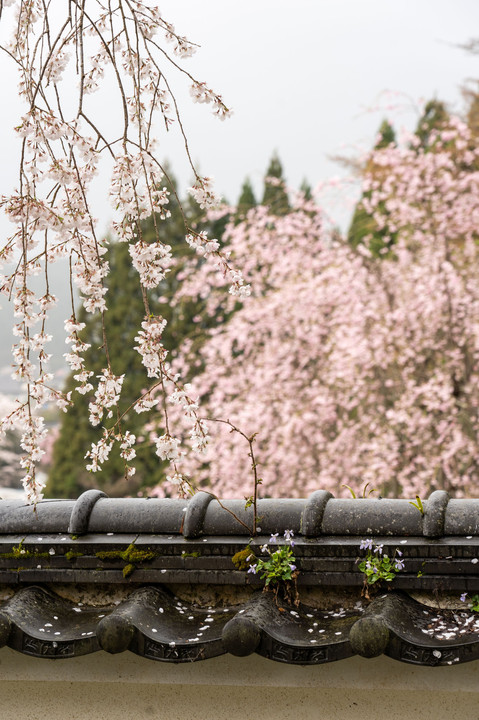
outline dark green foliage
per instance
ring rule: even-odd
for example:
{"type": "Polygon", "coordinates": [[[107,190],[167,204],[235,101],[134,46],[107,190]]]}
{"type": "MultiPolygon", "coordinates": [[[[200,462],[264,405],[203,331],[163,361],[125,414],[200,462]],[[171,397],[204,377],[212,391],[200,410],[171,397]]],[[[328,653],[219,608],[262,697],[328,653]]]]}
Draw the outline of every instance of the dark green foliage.
{"type": "Polygon", "coordinates": [[[394,129],[387,119],[384,119],[379,129],[378,133],[379,137],[376,142],[375,149],[381,149],[391,144],[396,144],[396,134],[394,129]]]}
{"type": "Polygon", "coordinates": [[[307,180],[305,179],[304,178],[300,186],[300,191],[304,196],[304,197],[307,201],[312,200],[312,190],[311,186],[307,180]]]}
{"type": "MultiPolygon", "coordinates": [[[[48,495],[56,497],[76,497],[83,489],[100,486],[114,495],[133,491],[142,481],[143,475],[148,472],[159,481],[161,470],[157,462],[148,461],[147,455],[139,448],[137,466],[141,466],[141,478],[134,478],[128,486],[124,480],[124,462],[119,455],[118,447],[114,447],[109,460],[103,467],[105,472],[92,474],[86,470],[84,456],[91,443],[97,442],[101,434],[101,427],[93,428],[89,422],[88,404],[92,398],[92,394],[80,395],[74,390],[75,382],[70,375],[66,390],[73,390],[75,403],[62,418],[60,433],[53,450],[53,462],[47,486],[48,495]]],[[[139,287],[137,274],[130,262],[127,243],[111,243],[108,254],[110,269],[106,299],[108,309],[104,317],[106,334],[112,371],[116,375],[125,374],[119,410],[122,414],[148,384],[140,356],[132,348],[145,313],[142,296],[139,287]]],[[[88,315],[81,309],[79,319],[87,324],[80,337],[86,342],[91,343],[91,347],[85,354],[86,367],[98,375],[105,364],[102,335],[102,321],[99,315],[88,315]]],[[[131,432],[138,433],[145,421],[145,417],[131,411],[126,418],[131,432]]],[[[116,418],[104,422],[104,427],[111,427],[116,418]]],[[[160,310],[152,299],[152,311],[160,310]]]]}
{"type": "Polygon", "coordinates": [[[474,89],[463,89],[463,94],[467,103],[467,113],[466,118],[467,124],[472,134],[475,139],[479,138],[479,83],[476,82],[474,89]]]}
{"type": "Polygon", "coordinates": [[[270,584],[274,586],[282,582],[293,580],[293,575],[296,569],[294,564],[295,560],[292,549],[290,545],[282,545],[273,552],[271,552],[264,558],[260,558],[257,563],[256,568],[257,574],[262,573],[260,577],[265,580],[265,587],[268,587],[270,584]]]}
{"type": "Polygon", "coordinates": [[[432,136],[433,132],[439,130],[447,123],[449,116],[445,103],[435,99],[428,102],[425,106],[424,111],[418,123],[415,134],[420,140],[420,146],[424,149],[428,149],[431,145],[432,136]]]}
{"type": "Polygon", "coordinates": [[[375,257],[382,256],[387,256],[388,252],[395,243],[396,234],[391,232],[386,228],[378,229],[374,220],[365,210],[361,202],[359,202],[355,209],[348,234],[348,239],[353,248],[365,242],[365,238],[369,236],[367,244],[370,251],[375,257]]]}
{"type": "Polygon", "coordinates": [[[285,188],[285,181],[283,175],[282,165],[276,153],[271,160],[265,176],[264,190],[262,204],[270,208],[271,212],[276,215],[286,215],[290,210],[288,195],[285,188]],[[273,179],[272,182],[268,179],[273,179]],[[277,184],[275,180],[279,181],[277,184]]]}
{"type": "Polygon", "coordinates": [[[256,199],[254,194],[254,190],[248,177],[243,184],[240,196],[238,201],[236,214],[235,215],[235,224],[237,224],[243,220],[249,210],[257,205],[256,199]]]}
{"type": "MultiPolygon", "coordinates": [[[[378,230],[374,220],[366,211],[360,199],[356,206],[348,233],[348,240],[353,247],[357,247],[361,243],[363,243],[365,238],[369,236],[368,247],[375,256],[384,255],[384,248],[390,248],[394,243],[394,236],[389,233],[387,229],[378,230]]],[[[381,124],[378,133],[378,137],[374,149],[377,150],[396,142],[396,135],[393,126],[385,119],[381,124]]]]}

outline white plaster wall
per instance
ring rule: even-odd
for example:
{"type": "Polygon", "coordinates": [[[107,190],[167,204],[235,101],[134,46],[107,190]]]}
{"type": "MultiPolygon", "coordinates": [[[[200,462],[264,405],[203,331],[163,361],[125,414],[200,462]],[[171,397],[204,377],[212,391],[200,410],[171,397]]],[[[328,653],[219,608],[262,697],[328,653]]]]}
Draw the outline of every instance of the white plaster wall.
{"type": "Polygon", "coordinates": [[[384,657],[368,660],[355,658],[313,667],[290,666],[266,660],[255,655],[245,658],[226,656],[191,664],[173,665],[142,659],[128,652],[113,656],[101,652],[75,659],[55,660],[31,658],[3,647],[0,651],[0,720],[320,720],[479,720],[479,661],[450,667],[426,668],[403,664],[384,657]]]}

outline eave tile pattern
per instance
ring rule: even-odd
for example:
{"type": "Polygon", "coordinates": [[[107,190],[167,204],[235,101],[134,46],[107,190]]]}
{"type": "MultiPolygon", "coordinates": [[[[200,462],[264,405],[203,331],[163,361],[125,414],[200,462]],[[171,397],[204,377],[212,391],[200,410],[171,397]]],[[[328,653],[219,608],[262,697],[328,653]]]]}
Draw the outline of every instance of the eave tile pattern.
{"type": "Polygon", "coordinates": [[[300,603],[298,607],[277,603],[272,593],[255,592],[246,603],[227,607],[201,607],[181,600],[165,588],[149,586],[133,590],[122,602],[114,601],[104,607],[88,607],[68,601],[40,586],[30,586],[21,589],[0,607],[0,643],[27,655],[59,659],[83,655],[103,649],[110,653],[129,651],[153,660],[177,663],[199,661],[227,653],[244,656],[256,653],[273,660],[290,664],[311,665],[344,659],[356,654],[366,657],[385,655],[403,662],[431,666],[450,665],[479,659],[479,614],[466,611],[443,611],[420,604],[404,593],[397,591],[376,597],[368,604],[359,600],[353,609],[336,608],[323,611],[300,603]]]}

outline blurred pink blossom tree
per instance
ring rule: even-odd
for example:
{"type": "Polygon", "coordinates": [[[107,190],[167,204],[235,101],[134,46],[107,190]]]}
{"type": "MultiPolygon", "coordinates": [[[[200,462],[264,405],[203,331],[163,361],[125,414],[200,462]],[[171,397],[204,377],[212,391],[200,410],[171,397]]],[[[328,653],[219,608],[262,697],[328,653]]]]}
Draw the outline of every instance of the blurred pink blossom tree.
{"type": "MultiPolygon", "coordinates": [[[[425,148],[415,135],[374,150],[363,181],[363,203],[383,238],[394,235],[394,244],[377,255],[370,253],[367,235],[357,249],[323,227],[320,208],[298,195],[288,214],[278,217],[262,206],[251,209],[242,223],[228,225],[223,242],[251,285],[253,295],[242,303],[215,293],[209,295],[210,312],[235,310],[229,320],[217,328],[192,364],[204,369],[192,384],[205,415],[227,419],[255,438],[258,471],[263,480],[262,494],[300,497],[320,487],[338,493],[345,482],[357,491],[368,482],[385,493],[412,496],[443,487],[458,497],[479,491],[479,245],[479,152],[465,123],[454,117],[433,132],[425,148]]],[[[240,486],[248,493],[250,462],[244,440],[226,425],[212,423],[212,440],[200,462],[190,455],[184,461],[184,472],[224,497],[237,494],[240,486]]],[[[208,265],[185,280],[184,291],[201,293],[208,281],[208,265]]]]}

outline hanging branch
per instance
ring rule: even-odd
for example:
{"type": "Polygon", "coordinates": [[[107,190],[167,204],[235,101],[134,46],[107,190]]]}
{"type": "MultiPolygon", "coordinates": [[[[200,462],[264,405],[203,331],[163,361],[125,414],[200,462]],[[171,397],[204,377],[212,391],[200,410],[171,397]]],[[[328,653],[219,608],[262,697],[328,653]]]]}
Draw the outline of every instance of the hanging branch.
{"type": "MultiPolygon", "coordinates": [[[[209,179],[199,175],[193,164],[170,73],[190,83],[194,101],[211,105],[214,114],[222,119],[232,114],[219,95],[194,77],[181,64],[198,48],[163,18],[159,10],[140,0],[71,0],[60,5],[40,0],[2,1],[0,12],[16,13],[13,38],[0,46],[19,73],[18,91],[25,109],[15,130],[22,140],[17,189],[9,196],[0,198],[0,205],[16,228],[0,250],[0,266],[15,262],[16,268],[0,278],[0,291],[13,300],[15,317],[14,376],[26,386],[26,396],[2,422],[1,431],[16,426],[21,428],[23,480],[27,501],[35,504],[41,498],[44,485],[34,471],[44,452],[42,446],[46,431],[40,409],[52,401],[65,411],[74,399],[51,387],[52,376],[47,370],[48,310],[58,302],[49,289],[49,266],[61,258],[68,258],[71,288],[71,312],[64,322],[70,350],[65,356],[81,394],[95,392],[90,405],[90,422],[97,426],[115,414],[115,422],[87,452],[89,471],[99,471],[115,443],[119,441],[127,478],[135,472],[129,461],[135,457],[136,437],[124,428],[125,416],[118,408],[124,377],[113,374],[105,325],[105,283],[109,270],[106,243],[100,239],[91,208],[92,182],[106,160],[113,163],[109,193],[115,215],[111,230],[118,241],[128,243],[132,264],[136,268],[146,315],[135,341],[148,377],[153,379],[152,387],[132,404],[137,413],[150,410],[158,400],[152,400],[151,389],[157,386],[162,390],[165,435],[156,439],[156,452],[162,459],[172,461],[176,478],[179,442],[170,431],[167,400],[181,404],[191,420],[193,445],[201,453],[208,441],[207,424],[199,418],[197,405],[169,367],[161,338],[166,323],[163,318],[151,316],[146,292],[162,282],[174,263],[171,248],[162,241],[160,223],[169,219],[169,191],[163,185],[165,174],[156,156],[158,132],[178,126],[195,180],[190,192],[203,209],[218,202],[209,179]],[[83,354],[88,347],[79,337],[84,324],[77,322],[73,285],[79,293],[85,311],[102,315],[104,368],[96,379],[85,365],[83,354]],[[90,96],[101,89],[116,92],[108,119],[93,105],[90,96]],[[154,215],[155,240],[147,243],[142,236],[141,221],[154,215]],[[41,269],[45,279],[43,295],[36,296],[31,287],[31,276],[41,269]],[[109,129],[109,118],[122,116],[121,132],[109,129]],[[163,48],[164,42],[171,43],[178,62],[163,48]]],[[[210,255],[231,284],[231,292],[243,297],[250,292],[239,271],[233,268],[215,240],[186,226],[188,242],[202,255],[210,255]]]]}

